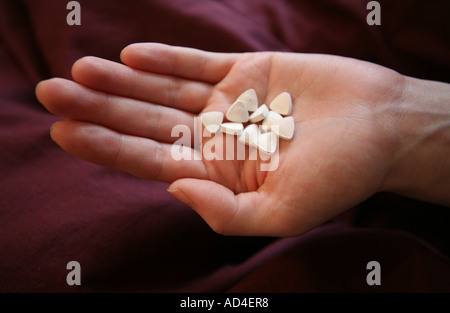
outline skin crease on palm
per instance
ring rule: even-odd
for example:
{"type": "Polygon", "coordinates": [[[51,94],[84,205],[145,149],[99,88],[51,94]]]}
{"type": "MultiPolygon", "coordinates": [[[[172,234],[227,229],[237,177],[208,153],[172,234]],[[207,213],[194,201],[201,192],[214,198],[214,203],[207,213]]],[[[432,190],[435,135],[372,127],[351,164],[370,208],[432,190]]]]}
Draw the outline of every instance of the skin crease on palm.
{"type": "Polygon", "coordinates": [[[395,129],[385,117],[399,105],[404,93],[405,77],[393,71],[371,63],[336,56],[269,52],[234,54],[221,54],[159,44],[134,44],[125,48],[121,55],[122,64],[92,57],[83,58],[74,64],[72,71],[74,81],[55,78],[40,83],[36,90],[37,97],[49,111],[68,119],[55,124],[51,131],[52,139],[69,153],[95,163],[115,168],[140,177],[171,183],[169,190],[176,198],[190,206],[218,233],[229,235],[295,236],[308,231],[381,191],[390,190],[390,171],[394,164],[399,143],[395,129]],[[170,153],[171,144],[179,138],[171,138],[172,127],[179,124],[188,125],[192,129],[195,116],[208,111],[226,111],[240,93],[250,88],[256,89],[260,104],[269,102],[282,91],[290,92],[293,100],[293,116],[297,125],[293,141],[280,141],[278,168],[274,171],[264,172],[259,170],[260,161],[251,160],[239,161],[173,160],[170,153]]]}

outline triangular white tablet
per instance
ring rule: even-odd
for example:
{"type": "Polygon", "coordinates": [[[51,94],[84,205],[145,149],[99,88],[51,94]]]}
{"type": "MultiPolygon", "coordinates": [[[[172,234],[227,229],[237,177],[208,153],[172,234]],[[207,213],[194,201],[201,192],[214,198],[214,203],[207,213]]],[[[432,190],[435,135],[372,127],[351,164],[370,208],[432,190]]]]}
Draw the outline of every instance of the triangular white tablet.
{"type": "Polygon", "coordinates": [[[292,100],[290,94],[286,92],[284,92],[280,94],[275,98],[273,100],[270,104],[269,107],[271,110],[283,115],[287,115],[291,114],[292,110],[292,100]]]}
{"type": "Polygon", "coordinates": [[[230,121],[233,122],[244,123],[248,122],[249,118],[249,116],[247,108],[243,101],[239,100],[237,100],[228,110],[226,114],[226,118],[230,121]]]}
{"type": "Polygon", "coordinates": [[[274,111],[269,111],[263,121],[261,127],[262,131],[266,132],[270,130],[270,127],[273,122],[283,119],[283,117],[278,113],[274,111]]]}
{"type": "Polygon", "coordinates": [[[267,154],[273,154],[276,150],[277,148],[278,138],[276,134],[270,131],[269,132],[263,133],[259,135],[258,140],[258,149],[267,154]]]}
{"type": "Polygon", "coordinates": [[[236,99],[242,101],[245,105],[248,111],[253,112],[258,109],[258,101],[256,91],[253,89],[248,89],[240,95],[240,96],[236,99]]]}
{"type": "Polygon", "coordinates": [[[202,114],[201,115],[201,120],[206,129],[211,133],[216,133],[220,128],[221,123],[222,125],[223,119],[223,113],[221,112],[216,111],[212,111],[210,112],[206,112],[202,114]]]}
{"type": "Polygon", "coordinates": [[[221,128],[222,132],[231,135],[241,135],[241,134],[244,129],[243,124],[241,123],[223,123],[221,126],[221,128]]]}
{"type": "Polygon", "coordinates": [[[250,122],[255,123],[262,121],[267,115],[269,111],[268,107],[264,104],[263,104],[254,112],[251,114],[249,118],[250,122]]]}
{"type": "Polygon", "coordinates": [[[274,121],[271,125],[271,131],[278,135],[281,138],[287,140],[291,140],[293,137],[295,129],[295,125],[294,118],[291,116],[284,118],[280,120],[274,121]]]}
{"type": "Polygon", "coordinates": [[[244,144],[246,144],[252,147],[256,147],[258,144],[259,130],[257,125],[255,124],[250,124],[250,125],[246,127],[242,133],[239,138],[239,141],[244,144]]]}

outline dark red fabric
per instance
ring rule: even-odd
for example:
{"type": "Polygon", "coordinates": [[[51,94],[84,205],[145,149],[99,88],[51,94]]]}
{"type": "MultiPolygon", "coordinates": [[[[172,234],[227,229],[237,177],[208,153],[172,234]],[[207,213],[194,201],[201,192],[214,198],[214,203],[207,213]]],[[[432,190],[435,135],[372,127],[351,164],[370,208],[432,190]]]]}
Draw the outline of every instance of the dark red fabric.
{"type": "Polygon", "coordinates": [[[110,169],[87,163],[63,152],[49,137],[49,126],[60,118],[49,114],[34,97],[34,87],[39,80],[56,76],[70,78],[70,67],[80,56],[93,55],[118,61],[121,49],[133,42],[159,42],[214,51],[233,52],[270,50],[337,54],[367,60],[393,68],[407,75],[450,82],[450,53],[449,2],[413,0],[381,1],[382,26],[367,26],[367,1],[349,0],[174,1],[158,0],[104,1],[81,0],[81,26],[67,26],[67,0],[2,0],[0,4],[0,292],[98,292],[102,291],[151,292],[254,292],[309,292],[450,291],[450,233],[446,224],[449,219],[448,209],[390,195],[377,195],[340,217],[299,238],[263,238],[226,237],[215,234],[191,209],[179,203],[166,192],[166,184],[144,180],[110,169]],[[381,263],[382,286],[368,286],[366,264],[373,259],[381,263]],[[67,286],[67,262],[77,260],[82,268],[81,286],[67,286]]]}

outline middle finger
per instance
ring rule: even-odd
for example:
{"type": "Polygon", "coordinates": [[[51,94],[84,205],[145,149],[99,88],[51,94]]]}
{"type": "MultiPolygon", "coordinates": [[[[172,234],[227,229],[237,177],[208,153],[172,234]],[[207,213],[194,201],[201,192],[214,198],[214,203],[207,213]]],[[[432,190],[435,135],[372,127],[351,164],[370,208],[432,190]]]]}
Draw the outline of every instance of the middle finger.
{"type": "Polygon", "coordinates": [[[38,98],[45,107],[52,113],[71,119],[88,122],[105,126],[116,131],[135,136],[147,138],[166,143],[173,143],[177,138],[171,137],[171,131],[175,125],[185,125],[189,127],[192,132],[194,123],[194,114],[164,106],[151,104],[141,101],[108,94],[85,87],[75,82],[59,78],[54,78],[40,83],[35,90],[38,98]]]}
{"type": "Polygon", "coordinates": [[[188,80],[171,76],[141,71],[130,68],[122,64],[94,57],[84,57],[76,62],[73,66],[72,73],[74,80],[81,84],[93,89],[107,93],[154,103],[179,109],[197,114],[203,110],[212,92],[212,86],[206,83],[188,80]]]}

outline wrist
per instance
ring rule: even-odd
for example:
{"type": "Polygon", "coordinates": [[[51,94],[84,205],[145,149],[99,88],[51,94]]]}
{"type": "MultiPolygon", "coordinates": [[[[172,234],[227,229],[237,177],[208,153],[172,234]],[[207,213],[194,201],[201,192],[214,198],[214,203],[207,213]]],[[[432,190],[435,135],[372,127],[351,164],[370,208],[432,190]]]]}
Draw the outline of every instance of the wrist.
{"type": "Polygon", "coordinates": [[[418,199],[445,205],[450,205],[450,197],[448,193],[450,187],[450,85],[443,83],[418,79],[409,77],[405,77],[402,89],[402,96],[391,107],[387,112],[392,137],[396,147],[392,157],[391,165],[382,188],[386,191],[392,192],[418,199]]]}

